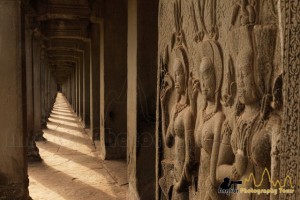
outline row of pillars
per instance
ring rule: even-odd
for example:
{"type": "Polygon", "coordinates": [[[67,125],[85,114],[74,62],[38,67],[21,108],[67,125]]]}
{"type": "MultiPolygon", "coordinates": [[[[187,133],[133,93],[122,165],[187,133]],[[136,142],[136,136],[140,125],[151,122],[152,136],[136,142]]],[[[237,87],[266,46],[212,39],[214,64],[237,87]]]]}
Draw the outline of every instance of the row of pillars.
{"type": "Polygon", "coordinates": [[[23,200],[29,198],[28,186],[27,163],[28,160],[41,160],[34,141],[44,139],[42,135],[42,130],[46,125],[46,121],[50,113],[57,91],[57,86],[56,81],[50,69],[47,64],[47,58],[45,55],[45,50],[42,44],[42,38],[34,31],[30,25],[30,18],[25,18],[23,2],[18,0],[0,0],[0,7],[0,89],[1,96],[0,105],[0,125],[2,132],[0,136],[0,195],[1,199],[8,199],[23,200]]]}
{"type": "Polygon", "coordinates": [[[94,142],[99,152],[102,159],[126,159],[127,136],[127,80],[127,1],[120,2],[115,0],[105,3],[106,10],[114,10],[114,13],[109,12],[105,13],[105,20],[102,19],[94,20],[90,23],[90,38],[84,40],[83,44],[77,59],[75,67],[71,72],[69,76],[61,86],[63,93],[71,105],[73,109],[81,121],[84,128],[94,142]]]}
{"type": "Polygon", "coordinates": [[[32,25],[32,17],[26,15],[25,20],[25,45],[24,43],[25,49],[26,91],[26,104],[27,118],[28,150],[27,152],[29,161],[36,161],[41,160],[38,150],[35,144],[35,141],[42,141],[46,139],[43,136],[43,129],[46,128],[46,124],[47,120],[50,115],[51,110],[54,103],[57,91],[57,84],[52,71],[49,65],[47,54],[45,47],[43,43],[43,39],[40,33],[36,31],[32,25]]]}
{"type": "Polygon", "coordinates": [[[104,19],[91,25],[91,38],[86,44],[75,68],[62,86],[62,91],[87,130],[95,144],[100,143],[98,147],[100,155],[104,159],[126,158],[128,163],[129,199],[155,199],[155,177],[157,172],[156,149],[156,131],[157,71],[158,27],[158,0],[149,2],[141,0],[132,0],[124,1],[112,0],[105,3],[104,19]]]}

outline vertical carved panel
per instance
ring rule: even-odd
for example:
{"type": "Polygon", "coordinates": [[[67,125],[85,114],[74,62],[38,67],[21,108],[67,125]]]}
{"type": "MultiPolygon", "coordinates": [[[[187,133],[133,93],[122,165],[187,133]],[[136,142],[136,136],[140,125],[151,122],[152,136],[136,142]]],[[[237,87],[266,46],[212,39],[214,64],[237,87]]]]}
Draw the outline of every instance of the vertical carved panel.
{"type": "Polygon", "coordinates": [[[300,137],[299,133],[300,129],[300,120],[299,116],[300,112],[300,90],[299,92],[300,84],[300,55],[299,57],[300,49],[300,2],[297,0],[280,0],[281,17],[281,21],[283,49],[283,88],[284,97],[283,120],[282,135],[285,135],[282,139],[280,159],[281,159],[280,174],[281,179],[283,179],[288,175],[293,177],[293,183],[296,187],[296,193],[290,194],[281,194],[280,199],[290,199],[292,200],[300,198],[300,165],[299,161],[300,145],[300,137]]]}

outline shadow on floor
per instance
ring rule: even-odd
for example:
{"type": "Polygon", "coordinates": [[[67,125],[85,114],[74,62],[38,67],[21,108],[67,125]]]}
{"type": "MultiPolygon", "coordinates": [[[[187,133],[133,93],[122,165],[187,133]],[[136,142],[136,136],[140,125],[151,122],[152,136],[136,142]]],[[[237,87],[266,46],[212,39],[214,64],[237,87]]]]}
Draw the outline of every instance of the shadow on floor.
{"type": "Polygon", "coordinates": [[[77,126],[67,125],[56,122],[50,121],[47,122],[47,127],[50,126],[61,127],[69,130],[80,131],[83,129],[77,126]]]}
{"type": "MultiPolygon", "coordinates": [[[[45,199],[60,199],[58,198],[69,200],[87,199],[92,200],[106,199],[108,200],[113,199],[117,199],[117,195],[113,195],[113,191],[107,192],[102,191],[99,187],[94,187],[81,181],[80,178],[74,177],[68,175],[62,171],[56,169],[42,162],[42,163],[29,164],[29,168],[31,169],[30,176],[31,181],[30,191],[35,193],[35,198],[38,199],[44,198],[45,199]],[[35,184],[40,184],[49,190],[46,194],[45,191],[34,191],[34,188],[32,186],[35,184]]],[[[109,185],[113,184],[108,182],[107,183],[103,182],[102,186],[109,185]]]]}
{"type": "Polygon", "coordinates": [[[57,120],[62,120],[68,122],[74,122],[72,123],[77,122],[77,120],[74,116],[73,120],[71,117],[60,117],[56,115],[53,115],[53,114],[49,117],[54,119],[57,120]]]}
{"type": "Polygon", "coordinates": [[[114,170],[120,171],[127,180],[127,166],[118,162],[113,162],[106,165],[103,160],[98,159],[95,154],[95,148],[92,141],[88,137],[74,113],[71,108],[66,107],[66,102],[63,96],[59,93],[55,104],[55,108],[52,112],[47,123],[47,129],[44,129],[44,137],[48,140],[43,142],[37,142],[43,162],[29,164],[28,168],[30,184],[29,187],[31,197],[35,200],[48,200],[52,199],[59,200],[63,199],[70,200],[113,200],[111,199],[125,200],[128,187],[124,181],[114,174],[114,170]],[[60,107],[69,108],[65,111],[58,111],[60,107]],[[65,117],[70,119],[65,119],[65,117]]]}
{"type": "Polygon", "coordinates": [[[75,117],[77,116],[73,113],[68,113],[70,114],[63,112],[62,114],[61,112],[52,110],[51,113],[52,115],[52,113],[55,114],[62,116],[69,117],[75,117]]]}
{"type": "MultiPolygon", "coordinates": [[[[68,140],[72,141],[72,142],[84,145],[91,145],[92,143],[91,141],[87,141],[86,138],[76,135],[69,133],[69,131],[59,131],[48,129],[44,129],[43,131],[45,135],[47,135],[49,134],[53,136],[62,138],[68,140]]],[[[46,142],[45,142],[46,144],[48,143],[46,142]]],[[[60,145],[59,143],[58,145],[60,145]]]]}

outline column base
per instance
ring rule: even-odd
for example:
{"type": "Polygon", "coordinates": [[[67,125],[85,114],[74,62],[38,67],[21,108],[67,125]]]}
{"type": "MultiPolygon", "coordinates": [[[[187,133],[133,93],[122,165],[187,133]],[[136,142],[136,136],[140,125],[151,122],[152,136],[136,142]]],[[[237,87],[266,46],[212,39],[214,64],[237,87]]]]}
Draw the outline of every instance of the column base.
{"type": "Polygon", "coordinates": [[[27,157],[29,162],[38,162],[42,161],[42,159],[39,153],[39,151],[37,147],[32,147],[34,148],[29,148],[28,150],[27,157]]]}
{"type": "Polygon", "coordinates": [[[25,188],[24,184],[18,183],[10,183],[12,184],[4,185],[0,185],[0,194],[1,200],[31,200],[31,199],[28,195],[28,191],[25,191],[26,186],[25,188]]]}
{"type": "Polygon", "coordinates": [[[35,141],[47,141],[47,139],[43,137],[43,134],[38,134],[40,135],[35,135],[34,138],[35,141]]]}
{"type": "Polygon", "coordinates": [[[39,150],[37,146],[36,145],[35,141],[32,138],[30,142],[29,140],[29,144],[27,153],[27,157],[29,162],[37,162],[42,161],[42,159],[39,153],[39,150]]]}

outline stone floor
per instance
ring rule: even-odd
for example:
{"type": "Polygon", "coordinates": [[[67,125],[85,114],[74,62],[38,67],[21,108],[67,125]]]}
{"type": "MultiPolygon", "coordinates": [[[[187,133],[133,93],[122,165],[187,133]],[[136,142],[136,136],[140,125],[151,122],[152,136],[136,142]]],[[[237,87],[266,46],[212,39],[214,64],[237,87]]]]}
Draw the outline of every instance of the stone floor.
{"type": "Polygon", "coordinates": [[[33,200],[95,200],[126,199],[126,193],[128,185],[126,164],[123,160],[107,161],[100,160],[97,156],[95,148],[85,132],[79,120],[62,94],[59,93],[47,125],[47,129],[44,130],[44,136],[48,141],[37,143],[43,162],[29,163],[29,168],[28,170],[30,182],[29,188],[30,194],[33,200]]]}

